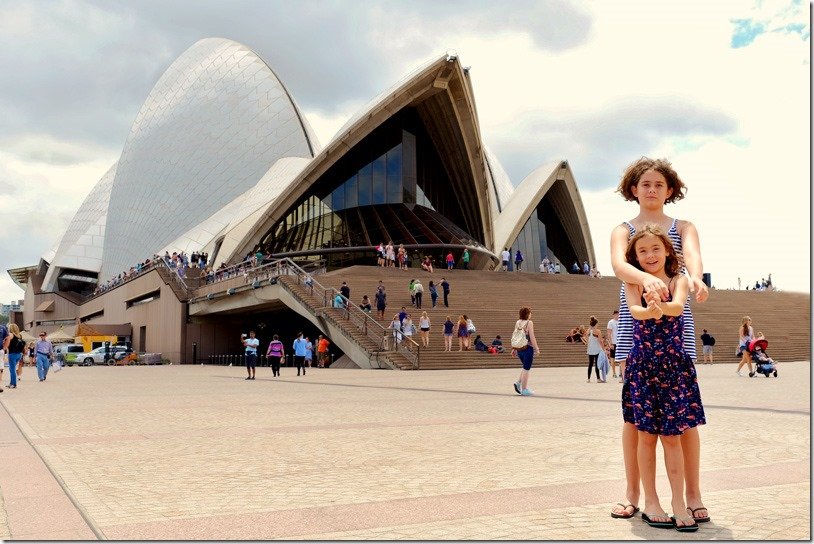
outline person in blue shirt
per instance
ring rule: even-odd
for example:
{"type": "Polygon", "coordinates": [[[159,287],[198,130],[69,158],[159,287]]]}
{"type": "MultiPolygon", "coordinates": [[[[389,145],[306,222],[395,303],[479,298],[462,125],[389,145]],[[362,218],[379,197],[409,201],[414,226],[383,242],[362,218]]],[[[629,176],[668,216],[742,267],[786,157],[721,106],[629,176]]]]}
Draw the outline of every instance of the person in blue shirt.
{"type": "Polygon", "coordinates": [[[248,376],[245,380],[254,380],[255,378],[257,355],[257,349],[259,345],[259,339],[256,338],[255,331],[250,331],[248,339],[243,334],[242,341],[245,348],[246,365],[248,376]]]}
{"type": "Polygon", "coordinates": [[[302,331],[300,332],[295,340],[293,344],[294,358],[294,362],[297,369],[297,376],[300,376],[300,372],[305,375],[304,361],[307,354],[307,348],[308,342],[304,339],[302,331]]]}

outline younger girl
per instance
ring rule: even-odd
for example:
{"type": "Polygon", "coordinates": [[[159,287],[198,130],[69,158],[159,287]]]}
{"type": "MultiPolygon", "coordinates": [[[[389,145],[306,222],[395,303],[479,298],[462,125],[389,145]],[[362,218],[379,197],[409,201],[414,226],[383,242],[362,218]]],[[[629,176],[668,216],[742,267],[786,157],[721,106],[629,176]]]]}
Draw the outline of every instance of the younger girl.
{"type": "Polygon", "coordinates": [[[645,293],[642,286],[626,283],[625,290],[628,307],[633,318],[633,343],[626,360],[626,381],[623,390],[623,415],[625,421],[634,424],[638,432],[637,458],[644,492],[643,521],[654,527],[672,527],[681,532],[697,531],[698,527],[693,515],[688,512],[684,498],[684,461],[679,437],[685,430],[706,423],[696,376],[684,348],[683,333],[683,309],[688,290],[688,279],[679,273],[679,259],[669,239],[658,225],[649,225],[639,230],[629,243],[625,256],[628,263],[663,281],[668,289],[667,300],[663,301],[657,293],[645,293]],[[655,459],[656,441],[660,438],[663,447],[666,467],[672,493],[673,516],[668,518],[660,506],[655,483],[655,459]]]}

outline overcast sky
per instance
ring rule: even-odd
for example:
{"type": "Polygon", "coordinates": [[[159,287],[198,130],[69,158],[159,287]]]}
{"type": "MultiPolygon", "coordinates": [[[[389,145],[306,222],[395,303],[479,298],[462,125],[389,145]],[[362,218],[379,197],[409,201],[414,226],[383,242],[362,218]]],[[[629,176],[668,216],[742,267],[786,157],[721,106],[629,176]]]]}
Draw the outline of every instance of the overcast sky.
{"type": "Polygon", "coordinates": [[[0,302],[23,296],[4,270],[33,264],[56,243],[86,194],[118,158],[133,121],[154,84],[171,63],[198,39],[216,36],[242,42],[263,57],[292,93],[324,145],[356,110],[424,61],[454,48],[471,75],[483,137],[516,184],[537,166],[554,159],[569,159],[584,201],[600,271],[610,276],[609,234],[614,225],[637,214],[636,204],[624,202],[614,191],[624,166],[643,155],[669,158],[689,188],[687,199],[666,208],[669,215],[692,220],[699,228],[705,269],[718,289],[753,283],[770,273],[779,289],[810,292],[810,32],[808,3],[777,1],[664,2],[652,1],[403,1],[141,0],[137,2],[0,0],[0,207],[6,234],[0,250],[0,302]]]}

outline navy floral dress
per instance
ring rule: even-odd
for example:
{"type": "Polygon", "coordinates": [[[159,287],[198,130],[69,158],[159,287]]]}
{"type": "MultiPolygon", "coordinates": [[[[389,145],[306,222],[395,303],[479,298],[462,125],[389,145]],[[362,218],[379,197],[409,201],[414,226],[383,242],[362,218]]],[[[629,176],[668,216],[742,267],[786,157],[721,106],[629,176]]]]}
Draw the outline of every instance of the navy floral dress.
{"type": "Polygon", "coordinates": [[[633,320],[633,346],[626,359],[625,380],[622,391],[623,421],[636,425],[637,430],[660,435],[681,435],[685,430],[706,423],[695,367],[683,348],[683,316],[665,316],[659,319],[633,320]]]}

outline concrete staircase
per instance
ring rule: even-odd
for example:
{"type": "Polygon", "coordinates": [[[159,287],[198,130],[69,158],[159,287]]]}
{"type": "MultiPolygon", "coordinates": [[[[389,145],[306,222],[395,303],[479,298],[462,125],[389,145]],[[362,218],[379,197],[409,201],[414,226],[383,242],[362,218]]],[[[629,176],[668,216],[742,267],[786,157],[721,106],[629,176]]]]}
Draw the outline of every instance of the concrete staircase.
{"type": "MultiPolygon", "coordinates": [[[[388,306],[382,325],[387,326],[393,315],[405,305],[417,327],[421,311],[412,307],[407,287],[411,277],[420,279],[425,289],[423,306],[431,320],[431,347],[421,349],[420,369],[491,368],[517,367],[517,360],[508,354],[494,355],[473,351],[457,352],[457,338],[453,339],[453,352],[443,352],[442,325],[447,314],[455,320],[463,312],[473,320],[485,343],[490,344],[495,335],[500,334],[508,351],[512,329],[521,306],[531,306],[537,339],[542,353],[535,364],[558,366],[588,366],[585,345],[565,343],[564,338],[573,326],[588,324],[590,314],[596,316],[603,331],[613,309],[618,307],[619,280],[612,278],[592,278],[580,275],[561,275],[452,270],[436,270],[432,275],[420,269],[401,270],[361,265],[320,275],[319,280],[324,286],[337,288],[346,280],[351,289],[351,300],[357,304],[366,293],[372,301],[379,279],[386,285],[388,306]],[[441,295],[437,308],[431,308],[429,281],[439,282],[445,276],[451,285],[450,308],[444,308],[441,295]]],[[[712,290],[708,301],[703,304],[692,303],[697,334],[705,327],[717,340],[715,348],[717,363],[737,362],[734,353],[738,338],[738,328],[744,315],[751,315],[755,331],[763,331],[769,341],[768,353],[778,361],[810,360],[810,295],[798,293],[712,290]]],[[[402,354],[388,352],[385,356],[398,368],[409,369],[413,366],[402,354]]],[[[341,310],[327,309],[327,314],[341,324],[341,310]]],[[[699,358],[701,353],[700,340],[696,339],[699,358]]]]}

